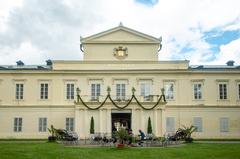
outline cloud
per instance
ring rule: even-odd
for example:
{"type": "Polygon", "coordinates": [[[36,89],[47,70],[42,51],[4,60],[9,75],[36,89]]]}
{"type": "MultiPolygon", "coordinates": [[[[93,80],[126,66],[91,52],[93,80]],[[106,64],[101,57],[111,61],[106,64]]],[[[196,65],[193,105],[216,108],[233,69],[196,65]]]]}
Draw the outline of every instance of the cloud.
{"type": "Polygon", "coordinates": [[[147,7],[132,0],[110,1],[112,0],[91,0],[87,1],[71,0],[23,0],[22,4],[12,7],[7,14],[0,16],[4,19],[5,29],[0,29],[0,53],[1,57],[0,64],[12,64],[20,58],[27,57],[23,61],[27,64],[40,63],[44,63],[47,58],[69,60],[73,59],[78,60],[82,59],[82,54],[79,49],[79,36],[88,36],[113,27],[117,26],[120,21],[126,26],[156,37],[163,36],[163,48],[159,54],[160,60],[183,59],[191,60],[191,64],[214,63],[220,63],[224,62],[217,56],[222,55],[221,50],[218,54],[211,49],[216,46],[205,40],[205,33],[215,30],[230,30],[232,29],[239,30],[240,5],[240,1],[232,0],[183,0],[179,1],[173,0],[160,0],[153,6],[147,7]],[[31,57],[37,57],[34,62],[31,57]]]}
{"type": "Polygon", "coordinates": [[[221,62],[222,63],[226,62],[230,60],[234,60],[236,64],[240,65],[240,38],[238,39],[233,41],[225,45],[221,45],[220,48],[220,52],[217,57],[217,61],[221,62]]]}

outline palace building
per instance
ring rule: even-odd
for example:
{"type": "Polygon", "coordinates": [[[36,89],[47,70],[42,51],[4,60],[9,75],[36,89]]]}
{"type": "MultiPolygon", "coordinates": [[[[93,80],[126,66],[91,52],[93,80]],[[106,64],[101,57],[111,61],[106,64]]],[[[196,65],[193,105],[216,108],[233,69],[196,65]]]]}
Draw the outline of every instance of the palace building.
{"type": "Polygon", "coordinates": [[[174,133],[179,127],[193,125],[197,127],[197,131],[192,136],[196,138],[240,138],[240,66],[235,66],[234,61],[230,61],[225,65],[197,65],[191,66],[187,60],[160,61],[161,38],[156,38],[120,25],[109,30],[81,39],[80,47],[84,55],[83,60],[76,61],[62,60],[48,60],[46,65],[26,65],[19,60],[16,65],[0,65],[0,138],[47,138],[49,134],[47,129],[52,125],[57,128],[65,129],[77,132],[80,138],[88,138],[90,134],[90,120],[94,118],[94,128],[95,132],[110,134],[113,130],[120,127],[131,128],[134,134],[138,134],[139,128],[147,133],[148,120],[150,116],[153,134],[160,136],[169,133],[174,133]]]}

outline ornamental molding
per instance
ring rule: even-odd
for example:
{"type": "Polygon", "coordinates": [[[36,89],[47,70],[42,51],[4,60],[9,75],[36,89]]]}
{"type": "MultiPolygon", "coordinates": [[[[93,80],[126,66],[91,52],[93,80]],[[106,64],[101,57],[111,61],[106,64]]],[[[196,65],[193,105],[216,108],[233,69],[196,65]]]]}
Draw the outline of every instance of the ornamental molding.
{"type": "Polygon", "coordinates": [[[191,82],[202,82],[202,83],[206,80],[204,79],[192,79],[191,82]]]}
{"type": "Polygon", "coordinates": [[[90,110],[97,110],[101,108],[105,105],[106,101],[109,100],[113,105],[114,106],[118,109],[122,110],[126,108],[127,108],[134,100],[136,104],[144,110],[151,110],[155,108],[159,105],[166,105],[167,103],[164,94],[160,95],[157,101],[154,105],[150,107],[146,107],[142,105],[136,97],[135,94],[136,89],[133,86],[132,91],[132,96],[130,100],[128,100],[126,104],[122,106],[122,105],[120,106],[112,99],[110,94],[111,90],[111,89],[109,86],[107,90],[107,95],[102,103],[96,107],[91,107],[84,102],[79,93],[81,89],[77,88],[77,101],[74,101],[74,104],[77,105],[81,105],[81,104],[85,107],[90,110]]]}
{"type": "Polygon", "coordinates": [[[220,83],[221,82],[225,83],[224,82],[226,83],[229,82],[229,79],[216,79],[216,82],[220,83]]]}
{"type": "Polygon", "coordinates": [[[89,85],[93,83],[105,84],[104,83],[104,79],[102,78],[87,78],[88,84],[89,85]]]}
{"type": "Polygon", "coordinates": [[[164,79],[163,81],[164,85],[166,83],[171,83],[175,84],[176,83],[176,79],[164,79]]]}
{"type": "Polygon", "coordinates": [[[129,85],[129,80],[126,78],[112,78],[112,82],[113,86],[115,84],[117,84],[117,82],[124,83],[128,85],[129,85]]]}
{"type": "Polygon", "coordinates": [[[118,47],[113,49],[113,54],[117,59],[122,60],[120,59],[125,59],[128,55],[127,51],[128,53],[128,50],[126,46],[125,48],[122,46],[118,46],[118,47]]]}
{"type": "Polygon", "coordinates": [[[77,79],[63,79],[63,82],[74,82],[74,83],[78,81],[77,79]]]}
{"type": "Polygon", "coordinates": [[[152,78],[147,77],[145,78],[136,78],[137,82],[137,86],[138,85],[141,83],[151,83],[153,85],[154,80],[153,76],[152,78]]]}

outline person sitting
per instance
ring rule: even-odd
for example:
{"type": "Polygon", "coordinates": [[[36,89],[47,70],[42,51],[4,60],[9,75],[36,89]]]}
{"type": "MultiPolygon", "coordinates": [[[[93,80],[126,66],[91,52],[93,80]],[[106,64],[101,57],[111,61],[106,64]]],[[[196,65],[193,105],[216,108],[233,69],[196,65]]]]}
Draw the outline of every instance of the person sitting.
{"type": "Polygon", "coordinates": [[[140,146],[144,146],[142,144],[145,138],[145,135],[143,131],[141,130],[139,130],[139,135],[137,136],[140,136],[140,142],[138,143],[140,146]]]}

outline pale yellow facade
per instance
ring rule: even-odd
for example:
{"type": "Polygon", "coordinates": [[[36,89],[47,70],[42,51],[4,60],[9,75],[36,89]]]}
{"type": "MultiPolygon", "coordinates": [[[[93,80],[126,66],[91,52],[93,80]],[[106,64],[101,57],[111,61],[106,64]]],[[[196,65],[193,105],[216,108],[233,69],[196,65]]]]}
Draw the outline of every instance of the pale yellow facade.
{"type": "Polygon", "coordinates": [[[239,97],[240,85],[240,71],[239,66],[214,66],[210,67],[204,66],[199,67],[189,66],[189,61],[158,61],[158,52],[161,46],[161,40],[122,26],[119,26],[109,30],[86,38],[82,38],[81,40],[84,57],[83,61],[53,61],[51,65],[39,67],[22,65],[18,66],[0,66],[0,138],[45,138],[49,135],[47,130],[40,130],[44,127],[49,127],[52,125],[57,128],[66,128],[67,118],[73,118],[73,130],[77,132],[80,138],[89,138],[90,120],[93,116],[95,123],[95,132],[111,134],[113,125],[112,120],[112,113],[119,113],[122,114],[127,113],[131,114],[130,121],[130,127],[136,135],[141,128],[146,133],[148,119],[150,116],[152,122],[153,132],[156,136],[161,136],[172,133],[182,126],[198,125],[200,132],[196,132],[193,136],[197,138],[240,138],[240,101],[239,97]],[[145,110],[138,106],[136,102],[131,103],[128,107],[122,110],[117,109],[109,100],[102,108],[95,110],[90,110],[80,103],[76,104],[76,87],[81,90],[80,94],[83,100],[92,108],[97,107],[103,101],[107,94],[107,87],[111,88],[111,95],[114,100],[117,95],[117,84],[123,84],[125,88],[120,90],[124,92],[125,101],[118,102],[119,105],[123,105],[132,95],[132,86],[136,89],[135,93],[140,102],[147,108],[155,104],[161,92],[161,88],[166,88],[164,94],[169,93],[169,97],[166,105],[160,104],[152,110],[145,110]],[[92,87],[99,84],[99,92],[97,100],[91,100],[93,93],[92,87]],[[143,97],[142,92],[151,97],[151,99],[146,101],[143,97]],[[46,118],[46,123],[41,126],[39,118],[46,118]],[[68,99],[69,91],[74,93],[74,99],[68,99]],[[42,91],[46,86],[42,84],[47,84],[47,99],[45,99],[46,92],[42,91]],[[172,86],[170,91],[166,92],[167,86],[172,86]],[[14,118],[21,118],[21,124],[14,118]],[[199,91],[194,91],[195,86],[199,87],[199,91]],[[197,99],[194,97],[197,92],[197,99]],[[18,91],[16,87],[20,87],[18,91]]]}

